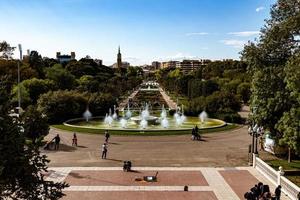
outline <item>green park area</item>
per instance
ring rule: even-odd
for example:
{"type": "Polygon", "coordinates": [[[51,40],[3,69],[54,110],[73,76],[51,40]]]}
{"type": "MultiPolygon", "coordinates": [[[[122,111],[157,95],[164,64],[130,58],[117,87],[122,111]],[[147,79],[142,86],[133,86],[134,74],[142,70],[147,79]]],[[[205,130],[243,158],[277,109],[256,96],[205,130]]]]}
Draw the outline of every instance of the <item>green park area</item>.
{"type": "MultiPolygon", "coordinates": [[[[52,140],[54,133],[59,144],[59,134],[66,135],[64,147],[70,151],[61,153],[79,152],[75,161],[83,155],[88,155],[87,162],[92,161],[98,165],[98,152],[93,152],[103,141],[102,135],[106,129],[121,143],[130,148],[136,146],[131,142],[143,140],[138,148],[147,151],[141,146],[149,142],[136,136],[155,136],[154,148],[160,151],[159,142],[162,137],[165,143],[162,149],[167,152],[168,145],[177,151],[177,144],[186,145],[192,153],[184,155],[180,158],[180,166],[184,166],[185,159],[190,156],[189,165],[210,162],[219,167],[218,160],[212,160],[217,153],[223,165],[247,164],[249,145],[252,141],[252,153],[254,153],[254,140],[268,132],[271,148],[281,146],[288,150],[278,157],[263,152],[261,158],[276,170],[281,166],[286,170],[285,176],[299,186],[300,182],[300,69],[300,1],[277,0],[260,32],[251,30],[258,36],[255,40],[246,43],[247,39],[225,41],[218,38],[213,40],[232,46],[240,51],[239,59],[202,60],[182,59],[178,61],[158,62],[160,67],[147,66],[122,62],[120,48],[117,57],[117,63],[110,65],[105,64],[100,60],[86,56],[75,60],[75,53],[67,60],[60,59],[60,52],[57,52],[57,58],[46,57],[40,53],[49,51],[44,49],[28,51],[27,55],[22,56],[22,48],[11,41],[0,40],[0,199],[58,199],[64,196],[63,191],[69,185],[64,182],[45,181],[47,176],[48,155],[55,157],[60,153],[45,152],[39,141],[52,140]],[[89,141],[79,151],[68,142],[77,140],[76,136],[71,140],[73,132],[80,133],[81,141],[89,141]],[[209,158],[200,158],[191,151],[197,149],[201,143],[207,145],[197,153],[206,153],[207,148],[214,148],[209,158]],[[188,136],[197,134],[208,137],[207,141],[193,141],[188,136]],[[244,107],[251,108],[243,118],[240,113],[244,107]],[[226,154],[227,150],[239,153],[234,156],[226,154]],[[133,137],[134,141],[125,141],[123,136],[133,137]],[[167,144],[170,137],[174,140],[171,145],[167,144]],[[249,126],[251,135],[246,134],[249,126]],[[230,133],[230,138],[226,138],[226,133],[230,133]],[[90,147],[91,142],[95,142],[94,146],[90,147]],[[75,124],[74,119],[80,119],[75,124]]],[[[227,32],[226,37],[244,37],[250,32],[227,32]]],[[[211,35],[205,32],[186,34],[185,38],[211,35]]],[[[124,153],[121,145],[111,144],[111,151],[124,153]]],[[[201,50],[202,44],[194,43],[199,55],[203,55],[201,50]]],[[[116,165],[123,162],[121,158],[111,161],[116,165]]],[[[177,166],[175,152],[173,160],[168,163],[177,166]]],[[[138,162],[142,163],[145,159],[141,156],[138,162]]],[[[158,161],[167,162],[167,158],[158,161]]],[[[139,152],[133,149],[132,154],[139,152]]],[[[255,12],[260,12],[264,7],[255,12]]],[[[210,34],[217,36],[221,34],[210,34]]],[[[60,161],[60,157],[55,158],[60,161]]]]}

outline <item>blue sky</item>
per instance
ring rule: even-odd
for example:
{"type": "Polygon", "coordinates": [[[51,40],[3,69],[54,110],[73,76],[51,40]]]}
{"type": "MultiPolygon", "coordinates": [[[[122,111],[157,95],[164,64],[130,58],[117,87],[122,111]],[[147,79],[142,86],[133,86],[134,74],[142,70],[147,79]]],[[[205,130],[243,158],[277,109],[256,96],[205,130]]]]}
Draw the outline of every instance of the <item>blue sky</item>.
{"type": "Polygon", "coordinates": [[[116,59],[117,49],[120,44],[123,59],[134,65],[150,63],[154,60],[180,60],[184,58],[197,58],[220,59],[230,58],[237,59],[244,43],[258,37],[258,32],[264,24],[264,19],[268,18],[270,5],[274,4],[275,0],[25,0],[0,0],[0,40],[5,40],[15,46],[20,42],[24,49],[38,50],[43,56],[55,57],[57,51],[67,54],[75,50],[77,59],[89,55],[93,58],[103,59],[104,64],[111,65],[116,59]]]}

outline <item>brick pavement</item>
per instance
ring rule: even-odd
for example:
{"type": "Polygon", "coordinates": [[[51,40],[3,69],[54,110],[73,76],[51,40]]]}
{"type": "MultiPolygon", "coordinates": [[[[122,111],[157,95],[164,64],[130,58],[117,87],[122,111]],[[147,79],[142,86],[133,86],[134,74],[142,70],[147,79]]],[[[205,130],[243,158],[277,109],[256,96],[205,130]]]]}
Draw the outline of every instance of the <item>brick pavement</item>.
{"type": "MultiPolygon", "coordinates": [[[[67,167],[50,168],[50,174],[47,179],[55,181],[65,181],[71,185],[63,191],[68,195],[62,199],[103,199],[107,200],[118,199],[128,199],[132,200],[139,199],[152,200],[156,199],[165,200],[192,200],[196,199],[205,200],[213,200],[217,199],[224,200],[228,200],[243,199],[243,194],[248,191],[253,185],[259,181],[270,184],[264,177],[251,167],[223,168],[195,167],[136,167],[132,169],[136,172],[123,172],[121,167],[67,167]],[[135,177],[142,177],[146,175],[153,175],[158,170],[158,182],[154,183],[134,182],[135,177]],[[185,184],[189,189],[188,193],[183,191],[185,184]]],[[[284,194],[282,199],[288,199],[284,194]]],[[[270,185],[272,191],[274,186],[270,185]]]]}

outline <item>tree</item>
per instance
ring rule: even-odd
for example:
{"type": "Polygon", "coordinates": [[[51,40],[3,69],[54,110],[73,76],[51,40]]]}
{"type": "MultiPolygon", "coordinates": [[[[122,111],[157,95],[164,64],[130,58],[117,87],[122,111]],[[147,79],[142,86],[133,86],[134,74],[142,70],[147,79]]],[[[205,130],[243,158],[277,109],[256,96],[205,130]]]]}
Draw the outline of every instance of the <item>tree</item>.
{"type": "Polygon", "coordinates": [[[51,123],[63,122],[69,119],[74,118],[82,117],[83,114],[88,104],[87,103],[87,94],[82,93],[78,93],[77,91],[58,90],[60,91],[51,91],[40,96],[40,97],[37,104],[38,104],[38,110],[42,113],[46,115],[48,119],[51,123]]]}
{"type": "Polygon", "coordinates": [[[40,95],[47,92],[51,90],[56,90],[55,83],[53,80],[45,79],[41,79],[33,78],[31,79],[23,80],[21,84],[23,85],[25,89],[28,93],[32,103],[35,104],[37,101],[40,95]]]}
{"type": "Polygon", "coordinates": [[[295,36],[300,34],[300,2],[292,0],[280,0],[271,8],[271,18],[261,31],[261,35],[257,43],[250,43],[243,49],[243,58],[248,64],[248,73],[253,77],[252,86],[252,93],[250,105],[255,110],[255,114],[253,120],[257,123],[264,126],[265,128],[269,128],[273,134],[277,134],[275,127],[285,110],[288,110],[291,105],[288,98],[288,94],[284,80],[284,67],[289,58],[295,53],[299,51],[299,44],[295,36]]]}
{"type": "Polygon", "coordinates": [[[95,76],[99,70],[97,69],[99,68],[97,64],[91,59],[82,59],[79,61],[74,60],[69,62],[66,66],[67,71],[71,72],[70,73],[78,78],[84,75],[90,75],[95,76]]]}
{"type": "Polygon", "coordinates": [[[237,88],[237,94],[243,102],[245,104],[247,104],[250,98],[251,94],[251,89],[250,91],[251,85],[252,84],[245,82],[240,84],[239,84],[237,88]]]}
{"type": "Polygon", "coordinates": [[[15,106],[19,105],[18,104],[19,95],[18,97],[18,91],[20,91],[20,96],[22,107],[25,108],[32,103],[31,102],[31,101],[29,92],[27,88],[26,89],[22,83],[21,83],[17,85],[16,85],[13,87],[11,95],[12,95],[11,103],[15,106]]]}
{"type": "Polygon", "coordinates": [[[62,89],[72,89],[72,88],[75,84],[75,76],[73,75],[65,69],[59,64],[57,64],[52,67],[47,69],[46,72],[46,77],[51,80],[53,80],[56,84],[57,88],[62,89]]]}
{"type": "Polygon", "coordinates": [[[296,88],[300,86],[292,77],[297,76],[297,66],[299,69],[299,61],[295,60],[290,63],[288,61],[294,58],[300,51],[299,39],[300,31],[300,2],[293,0],[278,0],[271,10],[271,18],[266,21],[266,25],[262,28],[260,37],[257,43],[250,43],[243,49],[243,58],[248,64],[248,71],[253,78],[252,85],[252,92],[250,104],[254,112],[253,121],[269,129],[276,136],[280,143],[288,146],[290,150],[299,151],[296,146],[300,147],[299,138],[299,108],[293,95],[298,93],[296,88]],[[294,120],[298,118],[298,123],[294,120]]]}
{"type": "Polygon", "coordinates": [[[290,100],[292,104],[291,108],[285,112],[279,121],[277,125],[277,129],[282,133],[282,138],[278,141],[283,145],[287,145],[289,149],[288,156],[288,161],[291,162],[291,151],[299,155],[300,153],[300,125],[299,121],[300,117],[300,73],[299,69],[300,61],[300,53],[290,60],[285,69],[285,75],[286,73],[285,81],[287,85],[287,89],[289,93],[290,100]]]}
{"type": "Polygon", "coordinates": [[[0,81],[0,152],[0,199],[25,199],[33,199],[42,200],[46,199],[55,200],[60,198],[63,196],[62,189],[68,186],[66,183],[54,182],[45,180],[44,173],[47,172],[47,165],[48,161],[46,155],[41,155],[37,146],[31,145],[25,145],[25,138],[18,125],[8,114],[9,103],[9,88],[7,88],[7,78],[6,80],[2,78],[0,81]]]}
{"type": "Polygon", "coordinates": [[[96,116],[104,116],[106,112],[107,114],[109,110],[109,108],[114,107],[112,106],[117,104],[117,103],[110,93],[105,93],[107,94],[99,93],[92,93],[89,98],[89,108],[93,115],[96,116]]]}
{"type": "Polygon", "coordinates": [[[34,107],[33,106],[29,106],[21,117],[22,125],[23,123],[24,133],[25,137],[31,139],[34,144],[35,144],[37,139],[48,134],[49,130],[49,127],[46,116],[44,115],[40,112],[34,107]]]}
{"type": "Polygon", "coordinates": [[[1,42],[0,43],[0,53],[3,55],[0,55],[0,59],[1,58],[8,60],[8,59],[12,59],[13,52],[15,49],[15,47],[11,47],[10,44],[9,44],[5,41],[1,42]]]}
{"type": "Polygon", "coordinates": [[[29,57],[29,64],[31,68],[37,71],[39,78],[44,78],[44,65],[43,60],[40,54],[36,51],[31,51],[29,57]]]}

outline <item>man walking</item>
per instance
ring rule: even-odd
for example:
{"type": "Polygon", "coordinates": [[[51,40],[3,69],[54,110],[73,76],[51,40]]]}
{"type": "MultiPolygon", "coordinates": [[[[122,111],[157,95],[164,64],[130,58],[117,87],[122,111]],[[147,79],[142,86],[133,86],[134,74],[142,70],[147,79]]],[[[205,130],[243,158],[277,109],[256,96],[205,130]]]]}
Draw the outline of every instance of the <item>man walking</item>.
{"type": "Polygon", "coordinates": [[[107,144],[110,136],[110,135],[108,131],[106,129],[105,133],[104,137],[105,135],[105,141],[107,144]]]}
{"type": "Polygon", "coordinates": [[[54,139],[55,143],[55,150],[58,150],[59,149],[60,137],[58,133],[54,139]]]}
{"type": "Polygon", "coordinates": [[[107,146],[105,142],[102,146],[102,159],[106,159],[107,153],[107,146]]]}
{"type": "Polygon", "coordinates": [[[275,189],[275,194],[276,200],[280,200],[281,192],[281,185],[277,185],[279,186],[275,189]]]}

